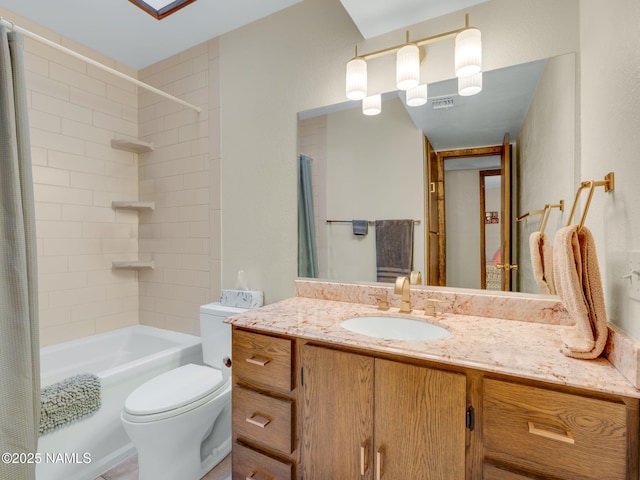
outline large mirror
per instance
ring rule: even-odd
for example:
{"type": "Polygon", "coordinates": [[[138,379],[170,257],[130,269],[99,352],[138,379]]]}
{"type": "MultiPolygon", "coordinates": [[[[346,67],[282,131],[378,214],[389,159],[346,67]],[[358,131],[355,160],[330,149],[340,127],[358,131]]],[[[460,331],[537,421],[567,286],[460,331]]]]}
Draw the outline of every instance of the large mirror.
{"type": "MultiPolygon", "coordinates": [[[[413,270],[422,272],[423,283],[456,287],[498,289],[540,293],[532,274],[528,242],[529,235],[538,228],[540,217],[533,214],[516,221],[526,213],[571,197],[574,176],[576,115],[575,54],[569,54],[483,73],[483,92],[472,97],[458,97],[456,80],[429,84],[428,103],[419,107],[406,106],[403,93],[393,92],[383,95],[382,114],[371,117],[362,114],[360,102],[348,102],[299,113],[299,161],[306,161],[307,187],[301,187],[313,206],[313,223],[305,228],[302,214],[299,235],[313,236],[316,242],[304,243],[314,250],[316,270],[306,275],[344,281],[376,281],[376,220],[403,219],[413,221],[413,270]],[[505,285],[502,264],[512,265],[505,285]],[[507,164],[499,150],[506,138],[507,164]]],[[[565,213],[557,209],[550,217],[547,236],[564,221],[565,213]]],[[[309,271],[300,259],[302,274],[309,271]]]]}

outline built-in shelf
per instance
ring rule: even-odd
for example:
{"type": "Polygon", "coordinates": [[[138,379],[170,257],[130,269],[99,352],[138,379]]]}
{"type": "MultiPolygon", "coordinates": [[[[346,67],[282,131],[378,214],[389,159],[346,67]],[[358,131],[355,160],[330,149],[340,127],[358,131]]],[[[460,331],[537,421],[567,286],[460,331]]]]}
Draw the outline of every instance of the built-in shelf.
{"type": "Polygon", "coordinates": [[[112,269],[154,269],[154,261],[141,261],[137,260],[135,261],[112,261],[112,269]]]}
{"type": "Polygon", "coordinates": [[[146,142],[140,140],[134,139],[111,139],[111,147],[114,148],[127,151],[134,153],[142,153],[154,151],[154,147],[152,143],[146,142]]]}
{"type": "Polygon", "coordinates": [[[155,201],[112,201],[112,208],[131,209],[147,209],[154,210],[155,206],[155,201]]]}

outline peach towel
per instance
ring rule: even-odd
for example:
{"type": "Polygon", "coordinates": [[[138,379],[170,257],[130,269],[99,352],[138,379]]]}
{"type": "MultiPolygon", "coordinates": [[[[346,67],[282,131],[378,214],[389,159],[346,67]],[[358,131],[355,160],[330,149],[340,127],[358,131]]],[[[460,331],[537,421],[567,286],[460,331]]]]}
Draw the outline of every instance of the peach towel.
{"type": "Polygon", "coordinates": [[[556,290],[554,282],[553,263],[553,249],[543,232],[537,231],[531,234],[529,240],[530,251],[534,277],[542,293],[556,295],[556,290]]]}
{"type": "Polygon", "coordinates": [[[556,233],[553,259],[555,268],[555,285],[563,304],[575,322],[563,335],[563,353],[571,357],[585,359],[597,358],[605,348],[608,335],[608,327],[601,279],[593,236],[585,226],[579,231],[579,225],[572,225],[561,229],[556,233]]]}

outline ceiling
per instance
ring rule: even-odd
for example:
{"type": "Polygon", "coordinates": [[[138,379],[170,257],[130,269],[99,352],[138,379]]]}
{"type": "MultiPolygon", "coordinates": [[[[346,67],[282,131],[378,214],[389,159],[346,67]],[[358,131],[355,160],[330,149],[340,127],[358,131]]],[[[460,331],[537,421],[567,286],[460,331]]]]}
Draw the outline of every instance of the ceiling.
{"type": "MultiPolygon", "coordinates": [[[[289,7],[304,0],[197,0],[179,11],[159,21],[127,0],[0,0],[0,6],[137,70],[153,64],[196,45],[289,7]]],[[[481,126],[484,133],[512,131],[517,134],[523,113],[528,107],[528,98],[514,93],[504,101],[505,85],[491,78],[491,72],[485,72],[483,95],[474,96],[473,104],[483,103],[476,116],[466,108],[467,98],[455,96],[456,107],[442,111],[429,108],[409,109],[409,113],[417,126],[430,138],[436,149],[446,148],[453,141],[451,133],[461,127],[470,132],[472,126],[481,126]],[[498,125],[489,125],[484,116],[486,111],[497,112],[498,125]]],[[[339,0],[365,39],[482,3],[489,0],[339,0]]],[[[430,86],[429,98],[457,92],[456,85],[441,82],[430,86]]],[[[479,137],[468,141],[476,145],[496,143],[495,139],[488,140],[478,132],[479,137]]],[[[529,70],[522,78],[522,82],[538,77],[529,70]]],[[[349,102],[341,108],[354,106],[353,102],[349,102]]]]}
{"type": "MultiPolygon", "coordinates": [[[[198,0],[164,19],[159,21],[126,0],[0,0],[0,6],[31,20],[137,70],[145,67],[206,41],[298,3],[303,0],[198,0]]],[[[364,37],[368,38],[480,3],[488,0],[340,0],[364,37]]]]}

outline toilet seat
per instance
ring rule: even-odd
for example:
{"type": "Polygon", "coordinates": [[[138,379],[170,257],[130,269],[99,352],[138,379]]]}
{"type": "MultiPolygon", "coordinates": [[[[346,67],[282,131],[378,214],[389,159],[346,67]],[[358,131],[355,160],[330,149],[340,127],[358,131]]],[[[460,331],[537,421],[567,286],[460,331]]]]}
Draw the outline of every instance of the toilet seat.
{"type": "Polygon", "coordinates": [[[210,367],[192,364],[188,364],[164,373],[146,382],[134,390],[126,399],[122,415],[128,422],[143,423],[161,420],[179,415],[197,407],[216,397],[219,390],[227,384],[220,371],[210,367]]]}

